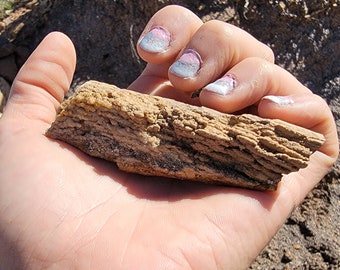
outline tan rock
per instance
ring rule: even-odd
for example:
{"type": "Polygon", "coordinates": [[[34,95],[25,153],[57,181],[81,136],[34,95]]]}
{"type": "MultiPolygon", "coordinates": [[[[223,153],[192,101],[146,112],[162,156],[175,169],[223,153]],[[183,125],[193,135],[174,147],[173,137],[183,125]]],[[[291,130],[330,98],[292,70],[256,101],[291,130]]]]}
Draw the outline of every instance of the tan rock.
{"type": "Polygon", "coordinates": [[[102,158],[116,163],[121,170],[142,174],[223,184],[261,190],[274,190],[283,175],[307,166],[310,155],[323,144],[324,139],[322,135],[282,121],[265,119],[250,114],[238,115],[223,114],[207,108],[193,106],[168,99],[142,94],[127,90],[122,90],[114,86],[93,81],[89,81],[80,87],[75,94],[65,101],[55,121],[47,132],[47,136],[64,141],[80,149],[91,156],[102,158]]]}

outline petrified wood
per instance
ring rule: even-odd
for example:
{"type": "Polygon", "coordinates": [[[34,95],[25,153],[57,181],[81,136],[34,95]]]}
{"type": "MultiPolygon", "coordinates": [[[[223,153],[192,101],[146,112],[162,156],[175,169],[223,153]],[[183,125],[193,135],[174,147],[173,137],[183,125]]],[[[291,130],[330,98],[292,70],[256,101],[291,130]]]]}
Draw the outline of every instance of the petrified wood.
{"type": "Polygon", "coordinates": [[[55,121],[47,132],[47,136],[64,141],[92,156],[115,162],[121,170],[146,175],[185,179],[210,183],[218,183],[260,190],[274,190],[284,174],[296,171],[307,166],[310,155],[324,143],[324,137],[318,133],[278,120],[264,119],[250,114],[236,115],[224,114],[207,108],[194,106],[178,102],[170,99],[142,94],[132,91],[120,89],[114,86],[94,81],[89,81],[80,87],[70,98],[63,102],[55,121]]]}

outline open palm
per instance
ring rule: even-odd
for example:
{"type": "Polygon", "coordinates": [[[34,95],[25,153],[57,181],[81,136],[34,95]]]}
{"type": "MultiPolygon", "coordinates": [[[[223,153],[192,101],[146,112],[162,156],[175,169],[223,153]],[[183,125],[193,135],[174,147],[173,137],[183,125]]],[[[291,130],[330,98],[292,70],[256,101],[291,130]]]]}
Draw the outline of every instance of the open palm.
{"type": "MultiPolygon", "coordinates": [[[[75,54],[73,46],[69,39],[61,33],[51,33],[39,46],[20,71],[13,85],[9,102],[0,121],[0,244],[0,269],[37,269],[50,267],[54,269],[237,269],[246,268],[277,231],[292,210],[327,172],[335,159],[338,150],[317,152],[313,155],[309,166],[305,169],[285,176],[276,192],[259,192],[240,189],[182,182],[174,180],[145,177],[121,172],[111,163],[90,157],[65,143],[48,139],[44,133],[54,119],[59,105],[72,79],[75,63],[75,54]]],[[[323,133],[330,138],[335,136],[334,127],[331,122],[323,133]]],[[[335,146],[336,137],[326,143],[335,146]]],[[[133,85],[138,87],[138,79],[133,85]]],[[[142,77],[140,84],[145,84],[142,77]]]]}

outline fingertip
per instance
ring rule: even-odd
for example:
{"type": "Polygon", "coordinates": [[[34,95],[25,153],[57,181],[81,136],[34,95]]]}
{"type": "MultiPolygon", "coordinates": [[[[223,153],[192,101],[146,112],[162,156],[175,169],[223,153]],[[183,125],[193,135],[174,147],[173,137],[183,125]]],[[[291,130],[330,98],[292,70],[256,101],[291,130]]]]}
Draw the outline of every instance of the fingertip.
{"type": "Polygon", "coordinates": [[[50,93],[56,100],[61,101],[64,95],[68,90],[72,80],[76,63],[76,54],[74,46],[72,42],[68,36],[60,32],[51,32],[44,38],[25,63],[18,73],[13,84],[12,91],[14,94],[21,89],[17,84],[27,84],[31,86],[37,86],[50,93]]]}
{"type": "Polygon", "coordinates": [[[72,81],[77,62],[76,53],[75,47],[70,37],[61,32],[55,31],[48,34],[43,40],[38,47],[39,47],[39,54],[40,52],[39,58],[48,62],[57,64],[61,68],[59,76],[63,71],[67,78],[66,85],[64,89],[64,93],[67,92],[72,81]]]}
{"type": "Polygon", "coordinates": [[[200,101],[202,105],[225,113],[231,113],[242,109],[239,101],[233,95],[236,87],[238,86],[236,77],[232,74],[225,74],[224,76],[217,80],[209,84],[203,88],[200,94],[200,101]]]}
{"type": "Polygon", "coordinates": [[[258,110],[259,116],[266,118],[277,118],[293,124],[300,125],[305,125],[306,128],[310,128],[311,126],[315,125],[313,118],[315,118],[314,111],[312,113],[311,109],[317,105],[315,101],[309,97],[305,95],[304,96],[298,95],[289,95],[285,96],[273,95],[267,95],[262,98],[259,102],[258,106],[258,110]]]}
{"type": "Polygon", "coordinates": [[[258,113],[260,117],[275,119],[280,119],[287,122],[306,128],[324,135],[326,141],[322,147],[319,150],[335,160],[338,156],[339,152],[339,144],[336,126],[331,110],[325,100],[320,96],[310,93],[305,93],[304,95],[298,94],[287,96],[264,96],[258,105],[258,113]]]}
{"type": "Polygon", "coordinates": [[[188,42],[196,30],[201,26],[202,22],[195,14],[186,8],[176,5],[169,5],[155,13],[146,26],[137,43],[137,51],[142,59],[148,63],[159,64],[169,61],[174,60],[180,51],[188,42]]]}
{"type": "Polygon", "coordinates": [[[49,33],[45,39],[49,42],[57,42],[57,44],[56,49],[57,53],[55,56],[55,60],[58,60],[60,57],[60,53],[63,53],[66,62],[60,62],[60,64],[64,69],[69,81],[70,84],[72,80],[76,66],[77,59],[76,54],[76,50],[74,45],[70,37],[63,33],[61,32],[55,31],[50,33],[49,33]]]}
{"type": "Polygon", "coordinates": [[[160,64],[168,60],[172,56],[167,52],[170,50],[170,46],[172,41],[172,36],[168,29],[162,26],[158,25],[152,27],[148,32],[141,36],[137,44],[137,51],[141,58],[145,61],[149,63],[156,64],[160,64]]]}
{"type": "Polygon", "coordinates": [[[202,79],[199,75],[200,70],[203,63],[203,61],[200,55],[196,50],[190,49],[185,49],[181,54],[179,58],[170,66],[168,73],[168,77],[172,84],[177,88],[183,91],[187,92],[191,92],[201,88],[202,84],[202,79]]]}
{"type": "Polygon", "coordinates": [[[58,32],[52,32],[45,37],[27,60],[18,73],[13,83],[6,111],[13,111],[20,112],[31,119],[39,119],[48,122],[52,121],[55,115],[56,110],[70,86],[74,73],[76,62],[76,55],[74,46],[69,37],[62,33],[58,32]]]}
{"type": "Polygon", "coordinates": [[[170,45],[171,37],[171,35],[169,31],[165,28],[161,26],[154,26],[150,31],[145,34],[139,41],[139,48],[144,51],[151,53],[163,53],[167,51],[170,45]]]}

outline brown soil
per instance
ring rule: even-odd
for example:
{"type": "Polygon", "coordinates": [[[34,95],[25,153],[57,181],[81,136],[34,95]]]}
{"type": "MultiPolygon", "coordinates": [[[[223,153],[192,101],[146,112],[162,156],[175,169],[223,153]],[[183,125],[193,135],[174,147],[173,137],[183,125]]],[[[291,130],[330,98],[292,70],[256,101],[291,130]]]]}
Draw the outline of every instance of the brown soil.
{"type": "MultiPolygon", "coordinates": [[[[0,70],[1,88],[6,100],[7,92],[2,79],[10,84],[19,68],[30,53],[47,33],[54,30],[59,30],[69,35],[75,44],[78,56],[77,68],[73,86],[90,79],[113,83],[124,88],[137,77],[145,65],[137,55],[134,47],[141,31],[148,20],[158,9],[167,4],[174,3],[188,7],[204,20],[219,19],[240,26],[271,47],[276,55],[276,62],[291,72],[313,91],[327,100],[334,114],[338,127],[340,131],[340,67],[337,60],[340,59],[339,40],[340,11],[337,0],[288,0],[284,1],[264,0],[218,0],[210,1],[160,0],[136,1],[120,0],[116,1],[106,0],[87,1],[77,0],[23,0],[16,4],[15,11],[0,22],[0,70]]],[[[339,201],[340,189],[339,183],[340,161],[333,169],[309,195],[299,207],[295,209],[285,224],[274,238],[249,269],[339,269],[340,231],[339,227],[340,205],[339,201]]]]}

